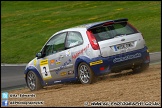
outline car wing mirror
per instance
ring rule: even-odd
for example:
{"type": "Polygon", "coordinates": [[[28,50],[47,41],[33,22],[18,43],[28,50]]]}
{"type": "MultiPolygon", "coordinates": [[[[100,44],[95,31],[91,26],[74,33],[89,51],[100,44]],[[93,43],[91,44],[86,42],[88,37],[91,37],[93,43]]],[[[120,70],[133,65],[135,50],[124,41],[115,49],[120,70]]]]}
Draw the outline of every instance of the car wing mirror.
{"type": "Polygon", "coordinates": [[[42,53],[40,52],[36,54],[36,57],[41,58],[42,57],[42,53]]]}

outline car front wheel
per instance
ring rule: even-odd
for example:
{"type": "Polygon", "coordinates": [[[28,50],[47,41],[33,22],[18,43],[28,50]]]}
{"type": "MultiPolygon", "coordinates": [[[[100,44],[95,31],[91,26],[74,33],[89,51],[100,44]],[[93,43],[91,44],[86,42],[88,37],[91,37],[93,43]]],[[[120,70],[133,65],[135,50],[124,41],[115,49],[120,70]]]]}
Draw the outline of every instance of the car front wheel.
{"type": "Polygon", "coordinates": [[[33,71],[29,71],[27,74],[27,78],[26,81],[27,79],[27,84],[28,88],[32,91],[41,89],[42,87],[41,83],[40,82],[40,81],[37,76],[33,71]]]}

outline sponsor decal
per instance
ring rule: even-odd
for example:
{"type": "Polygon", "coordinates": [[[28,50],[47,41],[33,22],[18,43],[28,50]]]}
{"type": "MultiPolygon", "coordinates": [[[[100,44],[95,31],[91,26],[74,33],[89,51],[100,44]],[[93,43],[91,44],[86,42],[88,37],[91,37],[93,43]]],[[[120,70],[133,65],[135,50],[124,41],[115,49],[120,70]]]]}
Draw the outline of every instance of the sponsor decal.
{"type": "Polygon", "coordinates": [[[44,59],[46,60],[40,60],[40,65],[44,65],[48,64],[48,59],[44,59]]]}
{"type": "Polygon", "coordinates": [[[70,71],[72,70],[68,71],[68,75],[74,74],[74,71],[70,71]]]}
{"type": "Polygon", "coordinates": [[[76,59],[80,54],[84,54],[82,53],[87,50],[89,47],[89,43],[87,46],[78,52],[76,54],[72,55],[72,59],[76,59]]]}
{"type": "Polygon", "coordinates": [[[60,73],[58,72],[60,71],[66,67],[72,60],[70,59],[67,61],[61,66],[56,70],[56,74],[60,73]]]}
{"type": "Polygon", "coordinates": [[[66,56],[71,56],[71,52],[69,51],[67,51],[66,54],[66,56]]]}
{"type": "Polygon", "coordinates": [[[57,59],[59,60],[56,60],[56,65],[59,65],[61,62],[62,58],[64,58],[64,56],[60,55],[61,56],[57,59]]]}
{"type": "Polygon", "coordinates": [[[133,55],[128,55],[124,57],[115,58],[113,61],[115,63],[128,60],[141,57],[141,53],[137,53],[133,55]]]}
{"type": "Polygon", "coordinates": [[[50,64],[53,65],[54,65],[55,60],[50,60],[50,64]]]}
{"type": "Polygon", "coordinates": [[[60,80],[56,81],[54,81],[54,83],[58,83],[62,81],[60,80]]]}
{"type": "Polygon", "coordinates": [[[99,61],[91,62],[90,65],[91,66],[99,64],[102,64],[104,62],[101,60],[97,60],[99,61]]]}
{"type": "Polygon", "coordinates": [[[34,59],[34,66],[36,66],[37,60],[38,59],[34,59]]]}
{"type": "Polygon", "coordinates": [[[62,76],[64,76],[68,73],[64,72],[61,72],[60,75],[62,76]]]}
{"type": "Polygon", "coordinates": [[[56,65],[59,65],[61,63],[60,60],[56,60],[56,65]]]}
{"type": "Polygon", "coordinates": [[[43,78],[45,80],[52,78],[51,74],[50,73],[48,63],[48,59],[44,59],[46,60],[40,60],[40,67],[43,78]]]}

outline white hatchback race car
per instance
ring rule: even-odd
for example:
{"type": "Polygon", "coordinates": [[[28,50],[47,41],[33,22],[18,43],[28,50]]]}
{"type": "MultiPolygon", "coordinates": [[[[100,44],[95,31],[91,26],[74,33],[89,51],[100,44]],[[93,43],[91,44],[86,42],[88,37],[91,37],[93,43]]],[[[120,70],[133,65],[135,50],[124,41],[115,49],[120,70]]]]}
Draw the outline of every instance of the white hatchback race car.
{"type": "Polygon", "coordinates": [[[127,18],[122,18],[124,19],[111,20],[86,24],[60,31],[51,36],[49,40],[44,45],[41,50],[31,62],[26,66],[24,74],[25,74],[25,79],[26,83],[30,90],[39,90],[44,86],[70,81],[79,81],[84,84],[89,84],[94,82],[95,77],[101,75],[106,74],[112,72],[119,72],[123,70],[129,69],[133,69],[133,71],[140,71],[149,67],[150,59],[148,50],[146,44],[145,46],[145,41],[141,33],[134,27],[129,23],[127,18]]]}

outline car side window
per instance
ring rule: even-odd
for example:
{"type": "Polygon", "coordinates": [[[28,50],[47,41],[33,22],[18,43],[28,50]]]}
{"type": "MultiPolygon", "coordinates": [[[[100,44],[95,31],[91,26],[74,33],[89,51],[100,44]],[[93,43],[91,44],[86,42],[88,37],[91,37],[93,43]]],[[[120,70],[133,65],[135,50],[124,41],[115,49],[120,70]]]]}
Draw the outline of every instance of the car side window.
{"type": "Polygon", "coordinates": [[[44,53],[46,57],[47,56],[61,51],[65,50],[65,44],[64,46],[66,35],[68,33],[60,33],[62,34],[58,34],[54,36],[52,36],[54,37],[50,39],[52,40],[49,40],[44,49],[44,53]]]}
{"type": "Polygon", "coordinates": [[[68,32],[68,34],[66,42],[66,47],[69,48],[79,45],[81,45],[83,43],[83,39],[80,33],[78,32],[74,32],[70,31],[72,32],[68,32]]]}

